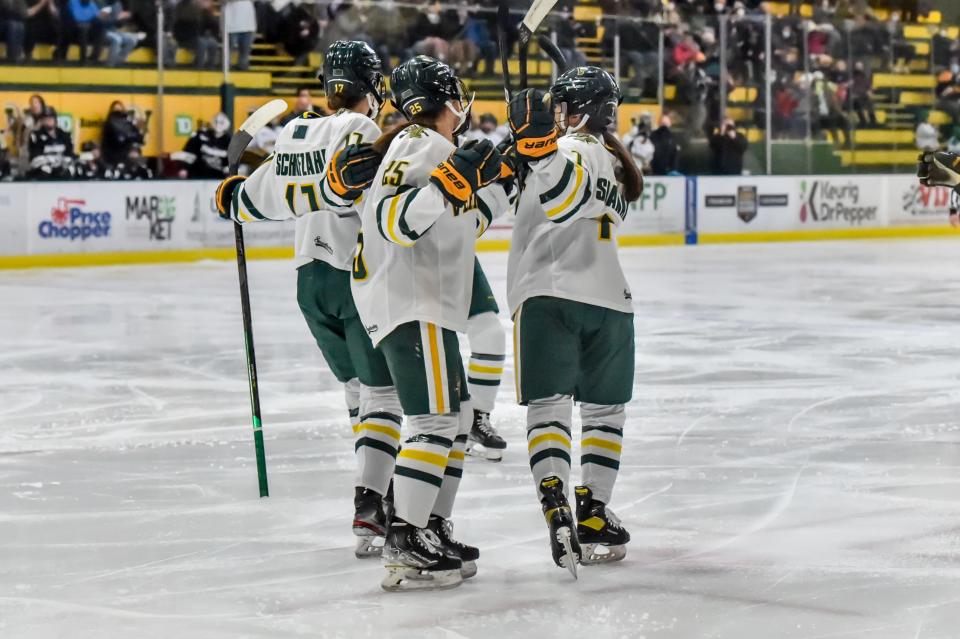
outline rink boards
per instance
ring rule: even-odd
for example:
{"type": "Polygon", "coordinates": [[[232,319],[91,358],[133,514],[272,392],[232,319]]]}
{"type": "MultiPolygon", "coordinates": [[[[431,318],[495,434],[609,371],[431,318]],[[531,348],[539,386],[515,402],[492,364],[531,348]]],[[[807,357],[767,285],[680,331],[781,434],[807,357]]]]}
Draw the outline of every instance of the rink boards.
{"type": "MultiPolygon", "coordinates": [[[[947,189],[921,187],[911,175],[874,175],[866,176],[688,177],[647,178],[642,199],[632,205],[618,235],[622,245],[691,244],[719,242],[776,241],[938,235],[953,233],[947,224],[949,196],[947,189]]],[[[216,215],[213,199],[216,181],[146,181],[142,182],[88,182],[6,183],[0,191],[0,267],[9,268],[233,258],[233,226],[216,215]]],[[[245,226],[250,257],[279,258],[292,256],[293,225],[289,223],[260,223],[245,226]]],[[[480,250],[507,250],[513,222],[509,215],[498,218],[477,245],[480,250]]]]}

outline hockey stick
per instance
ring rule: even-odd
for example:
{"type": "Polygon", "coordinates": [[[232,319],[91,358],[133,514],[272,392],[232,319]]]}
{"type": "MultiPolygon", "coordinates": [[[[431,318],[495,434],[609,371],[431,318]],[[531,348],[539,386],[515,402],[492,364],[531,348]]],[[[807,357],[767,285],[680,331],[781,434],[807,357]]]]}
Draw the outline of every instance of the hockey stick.
{"type": "Polygon", "coordinates": [[[556,4],[558,0],[534,0],[520,25],[518,45],[520,72],[520,83],[521,89],[527,88],[527,52],[531,38],[545,18],[556,4]]]}
{"type": "Polygon", "coordinates": [[[551,60],[557,68],[557,74],[560,75],[567,69],[567,60],[555,43],[545,34],[537,34],[537,40],[541,49],[551,60]]]}
{"type": "Polygon", "coordinates": [[[508,0],[500,0],[498,7],[497,30],[498,41],[501,64],[501,69],[504,85],[505,98],[508,103],[512,99],[512,92],[510,73],[509,69],[508,30],[510,25],[509,8],[508,0]]]}
{"type": "MultiPolygon", "coordinates": [[[[257,374],[252,327],[252,319],[246,263],[245,246],[242,227],[238,222],[234,222],[235,237],[247,368],[260,498],[269,496],[261,417],[257,374]]],[[[227,152],[229,175],[233,176],[237,175],[241,156],[258,131],[287,110],[288,106],[284,100],[275,99],[259,108],[247,118],[232,137],[227,152]]]]}

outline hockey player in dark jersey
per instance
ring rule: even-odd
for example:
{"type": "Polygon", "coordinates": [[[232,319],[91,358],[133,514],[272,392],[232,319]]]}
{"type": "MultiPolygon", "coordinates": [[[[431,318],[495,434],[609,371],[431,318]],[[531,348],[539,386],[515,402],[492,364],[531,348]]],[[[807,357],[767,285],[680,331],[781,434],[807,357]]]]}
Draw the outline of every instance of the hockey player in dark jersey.
{"type": "Polygon", "coordinates": [[[27,177],[33,179],[69,179],[71,175],[71,167],[75,158],[72,136],[57,125],[57,113],[52,107],[46,106],[42,112],[39,128],[35,129],[29,136],[28,147],[30,166],[27,177]]]}
{"type": "Polygon", "coordinates": [[[960,227],[960,217],[957,216],[960,209],[960,155],[948,152],[940,152],[930,153],[924,152],[919,157],[917,174],[921,184],[928,186],[942,186],[951,188],[949,208],[950,212],[949,223],[954,227],[960,227]]]}
{"type": "Polygon", "coordinates": [[[226,177],[228,172],[227,151],[231,138],[231,122],[224,113],[218,113],[213,119],[211,126],[203,127],[190,138],[184,147],[183,151],[175,156],[187,166],[181,173],[181,177],[187,177],[191,179],[222,179],[226,177]]]}

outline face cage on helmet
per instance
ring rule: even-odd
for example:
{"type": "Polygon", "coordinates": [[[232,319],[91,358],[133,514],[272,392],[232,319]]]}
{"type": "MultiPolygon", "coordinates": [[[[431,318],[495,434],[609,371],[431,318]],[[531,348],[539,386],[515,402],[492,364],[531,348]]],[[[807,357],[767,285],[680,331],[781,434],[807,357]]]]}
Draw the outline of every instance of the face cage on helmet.
{"type": "Polygon", "coordinates": [[[555,123],[560,130],[565,133],[574,133],[585,127],[587,123],[592,117],[602,115],[608,106],[610,109],[610,119],[615,122],[617,110],[622,101],[622,96],[618,96],[619,99],[612,99],[598,106],[596,114],[581,113],[581,120],[576,126],[571,128],[568,123],[569,116],[568,113],[567,103],[563,102],[555,105],[554,118],[555,123]]]}

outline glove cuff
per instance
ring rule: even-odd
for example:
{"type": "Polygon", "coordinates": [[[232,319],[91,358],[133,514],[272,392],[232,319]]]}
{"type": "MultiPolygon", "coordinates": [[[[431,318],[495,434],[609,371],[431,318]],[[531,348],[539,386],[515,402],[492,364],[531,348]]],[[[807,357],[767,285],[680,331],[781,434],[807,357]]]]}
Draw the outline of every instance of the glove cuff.
{"type": "Polygon", "coordinates": [[[218,185],[215,196],[215,200],[218,212],[221,218],[229,219],[232,217],[230,213],[230,202],[232,198],[233,192],[246,178],[243,176],[231,176],[221,181],[218,185]]]}
{"type": "Polygon", "coordinates": [[[522,138],[516,141],[517,154],[523,159],[529,161],[534,161],[542,159],[556,152],[557,148],[557,130],[555,129],[546,136],[537,138],[522,138]]]}
{"type": "Polygon", "coordinates": [[[448,201],[457,206],[464,206],[473,194],[473,186],[451,163],[444,161],[439,164],[430,175],[430,181],[438,187],[448,201]]]}

